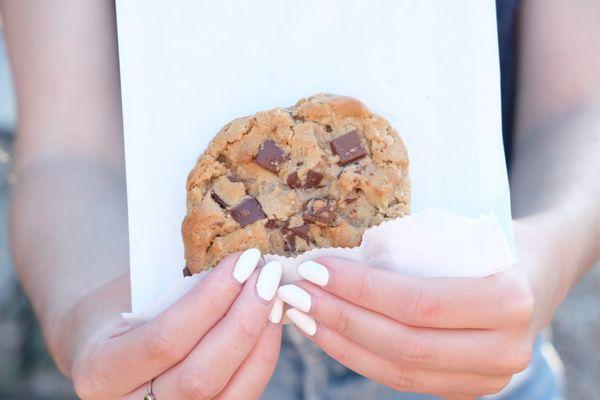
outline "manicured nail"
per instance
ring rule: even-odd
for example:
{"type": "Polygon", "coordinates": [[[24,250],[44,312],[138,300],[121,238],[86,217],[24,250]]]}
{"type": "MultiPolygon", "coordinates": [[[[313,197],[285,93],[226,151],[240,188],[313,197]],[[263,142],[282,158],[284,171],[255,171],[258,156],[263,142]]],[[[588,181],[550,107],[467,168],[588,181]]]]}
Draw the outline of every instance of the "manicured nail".
{"type": "Polygon", "coordinates": [[[286,311],[286,315],[292,323],[305,333],[310,336],[314,336],[316,332],[316,322],[313,318],[294,308],[292,308],[286,311]]]}
{"type": "Polygon", "coordinates": [[[251,248],[244,251],[239,257],[235,265],[233,272],[233,276],[238,282],[243,283],[248,279],[256,268],[261,257],[260,250],[255,248],[251,248]]]}
{"type": "Polygon", "coordinates": [[[260,297],[265,300],[270,301],[276,293],[280,283],[282,275],[282,266],[280,262],[276,261],[271,261],[264,265],[261,271],[256,284],[257,292],[260,297]]]}
{"type": "Polygon", "coordinates": [[[278,293],[278,297],[286,303],[293,307],[305,312],[309,312],[311,307],[311,303],[312,303],[310,294],[299,286],[288,284],[290,285],[285,285],[279,288],[278,293]]]}
{"type": "Polygon", "coordinates": [[[278,298],[275,299],[275,300],[272,308],[269,315],[269,319],[273,324],[277,324],[281,321],[283,313],[283,301],[278,298]]]}
{"type": "Polygon", "coordinates": [[[313,261],[308,261],[301,263],[298,267],[298,272],[302,278],[317,285],[322,286],[326,286],[329,281],[329,273],[326,267],[323,265],[313,261]]]}

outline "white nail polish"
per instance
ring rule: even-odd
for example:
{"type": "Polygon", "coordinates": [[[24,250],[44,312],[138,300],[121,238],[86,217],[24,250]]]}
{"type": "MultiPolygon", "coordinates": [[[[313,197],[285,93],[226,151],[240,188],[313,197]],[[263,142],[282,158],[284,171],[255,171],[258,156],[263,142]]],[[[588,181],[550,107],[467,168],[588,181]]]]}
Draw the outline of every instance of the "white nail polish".
{"type": "Polygon", "coordinates": [[[277,324],[281,321],[283,313],[283,301],[278,298],[276,298],[273,305],[269,315],[269,319],[273,324],[277,324]]]}
{"type": "Polygon", "coordinates": [[[310,336],[314,336],[316,332],[316,321],[311,317],[296,309],[293,308],[286,311],[286,315],[292,323],[305,333],[310,336]]]}
{"type": "Polygon", "coordinates": [[[261,271],[256,284],[257,293],[263,300],[270,301],[276,293],[282,276],[282,266],[280,262],[276,261],[271,261],[264,265],[261,271]]]}
{"type": "Polygon", "coordinates": [[[298,286],[289,284],[291,285],[285,285],[279,288],[278,293],[278,297],[286,303],[293,307],[305,312],[309,312],[311,307],[312,300],[310,294],[306,291],[298,286]]]}
{"type": "Polygon", "coordinates": [[[323,265],[313,261],[308,261],[301,263],[298,267],[298,272],[302,278],[310,282],[320,286],[326,286],[329,281],[329,273],[326,267],[323,265]]]}
{"type": "Polygon", "coordinates": [[[233,276],[238,282],[243,283],[248,279],[256,268],[260,259],[261,255],[260,250],[255,248],[251,248],[244,251],[239,257],[237,261],[233,270],[233,276]]]}

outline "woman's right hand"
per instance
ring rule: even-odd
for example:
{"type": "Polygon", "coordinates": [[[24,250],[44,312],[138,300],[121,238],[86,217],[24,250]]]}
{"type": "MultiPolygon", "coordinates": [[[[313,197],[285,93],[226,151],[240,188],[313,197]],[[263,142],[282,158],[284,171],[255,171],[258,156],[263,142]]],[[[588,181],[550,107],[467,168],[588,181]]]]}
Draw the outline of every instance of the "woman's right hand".
{"type": "Polygon", "coordinates": [[[258,399],[273,373],[279,354],[281,339],[281,303],[275,296],[281,278],[282,270],[280,263],[272,262],[255,271],[260,259],[259,250],[251,249],[241,254],[227,257],[188,293],[167,310],[153,320],[131,329],[121,316],[124,299],[129,296],[128,279],[124,277],[110,283],[88,296],[77,305],[64,329],[64,347],[69,349],[71,376],[77,393],[83,400],[108,399],[142,400],[148,392],[148,382],[154,379],[153,392],[158,400],[213,399],[258,399]]]}

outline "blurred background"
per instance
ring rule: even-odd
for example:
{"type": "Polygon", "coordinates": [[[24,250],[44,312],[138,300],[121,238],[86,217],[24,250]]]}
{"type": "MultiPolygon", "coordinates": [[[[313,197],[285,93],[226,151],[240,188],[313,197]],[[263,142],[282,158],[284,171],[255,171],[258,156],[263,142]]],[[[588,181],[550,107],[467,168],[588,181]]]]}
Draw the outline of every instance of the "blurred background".
{"type": "MultiPolygon", "coordinates": [[[[39,330],[27,301],[16,279],[9,252],[7,215],[10,186],[13,179],[10,167],[15,126],[16,109],[4,39],[0,25],[0,399],[57,400],[76,398],[69,383],[55,368],[45,349],[39,330]]],[[[560,309],[552,326],[555,344],[566,368],[567,380],[567,399],[600,399],[600,356],[598,352],[600,337],[600,269],[598,265],[573,292],[560,309]]]]}

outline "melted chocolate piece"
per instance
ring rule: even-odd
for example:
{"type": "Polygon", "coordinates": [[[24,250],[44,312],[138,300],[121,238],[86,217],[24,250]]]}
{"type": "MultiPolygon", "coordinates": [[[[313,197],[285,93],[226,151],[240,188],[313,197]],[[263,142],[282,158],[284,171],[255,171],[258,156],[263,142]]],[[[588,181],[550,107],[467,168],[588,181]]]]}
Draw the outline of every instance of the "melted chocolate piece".
{"type": "Polygon", "coordinates": [[[306,181],[304,185],[298,176],[297,172],[294,172],[288,175],[287,180],[287,184],[290,188],[295,189],[304,188],[308,189],[313,188],[318,188],[324,176],[320,173],[316,172],[310,169],[307,173],[306,181]]]}
{"type": "Polygon", "coordinates": [[[299,178],[297,172],[292,172],[294,173],[289,174],[287,178],[287,184],[290,188],[294,189],[298,189],[303,187],[302,183],[299,178]]]}
{"type": "Polygon", "coordinates": [[[227,203],[218,196],[215,192],[211,192],[211,196],[212,198],[222,209],[226,209],[228,207],[227,203]]]}
{"type": "Polygon", "coordinates": [[[304,185],[304,188],[318,188],[324,176],[322,174],[312,170],[307,171],[307,176],[306,181],[304,185]]]}
{"type": "Polygon", "coordinates": [[[275,220],[269,220],[265,223],[265,227],[269,229],[277,229],[281,226],[280,225],[279,221],[275,220]]]}
{"type": "Polygon", "coordinates": [[[343,201],[347,204],[351,204],[357,201],[359,199],[357,198],[348,198],[343,201]]]}
{"type": "Polygon", "coordinates": [[[273,173],[277,174],[281,168],[282,165],[287,161],[288,157],[272,140],[265,140],[262,145],[254,160],[257,164],[273,173]]]}
{"type": "Polygon", "coordinates": [[[296,236],[299,236],[304,239],[308,241],[309,239],[308,232],[309,234],[309,228],[310,228],[308,224],[304,224],[304,225],[298,227],[290,228],[286,228],[292,231],[296,236]]]}
{"type": "Polygon", "coordinates": [[[256,198],[250,197],[243,201],[237,206],[231,210],[231,217],[243,227],[244,227],[258,220],[267,218],[260,204],[256,198]]]}
{"type": "Polygon", "coordinates": [[[330,226],[336,217],[337,205],[336,200],[327,198],[322,199],[313,199],[307,202],[303,211],[303,220],[308,223],[313,223],[319,225],[330,226]]]}
{"type": "Polygon", "coordinates": [[[296,237],[300,237],[308,242],[309,238],[308,234],[309,230],[309,225],[305,224],[298,227],[291,228],[283,227],[281,230],[283,236],[284,242],[284,251],[296,251],[296,237]]]}
{"type": "Polygon", "coordinates": [[[182,273],[183,271],[183,276],[186,277],[192,276],[192,274],[188,267],[187,266],[183,269],[182,273]]]}
{"type": "Polygon", "coordinates": [[[332,151],[340,158],[339,165],[343,166],[363,157],[367,154],[365,149],[356,130],[350,132],[331,141],[330,144],[332,151]]]}

